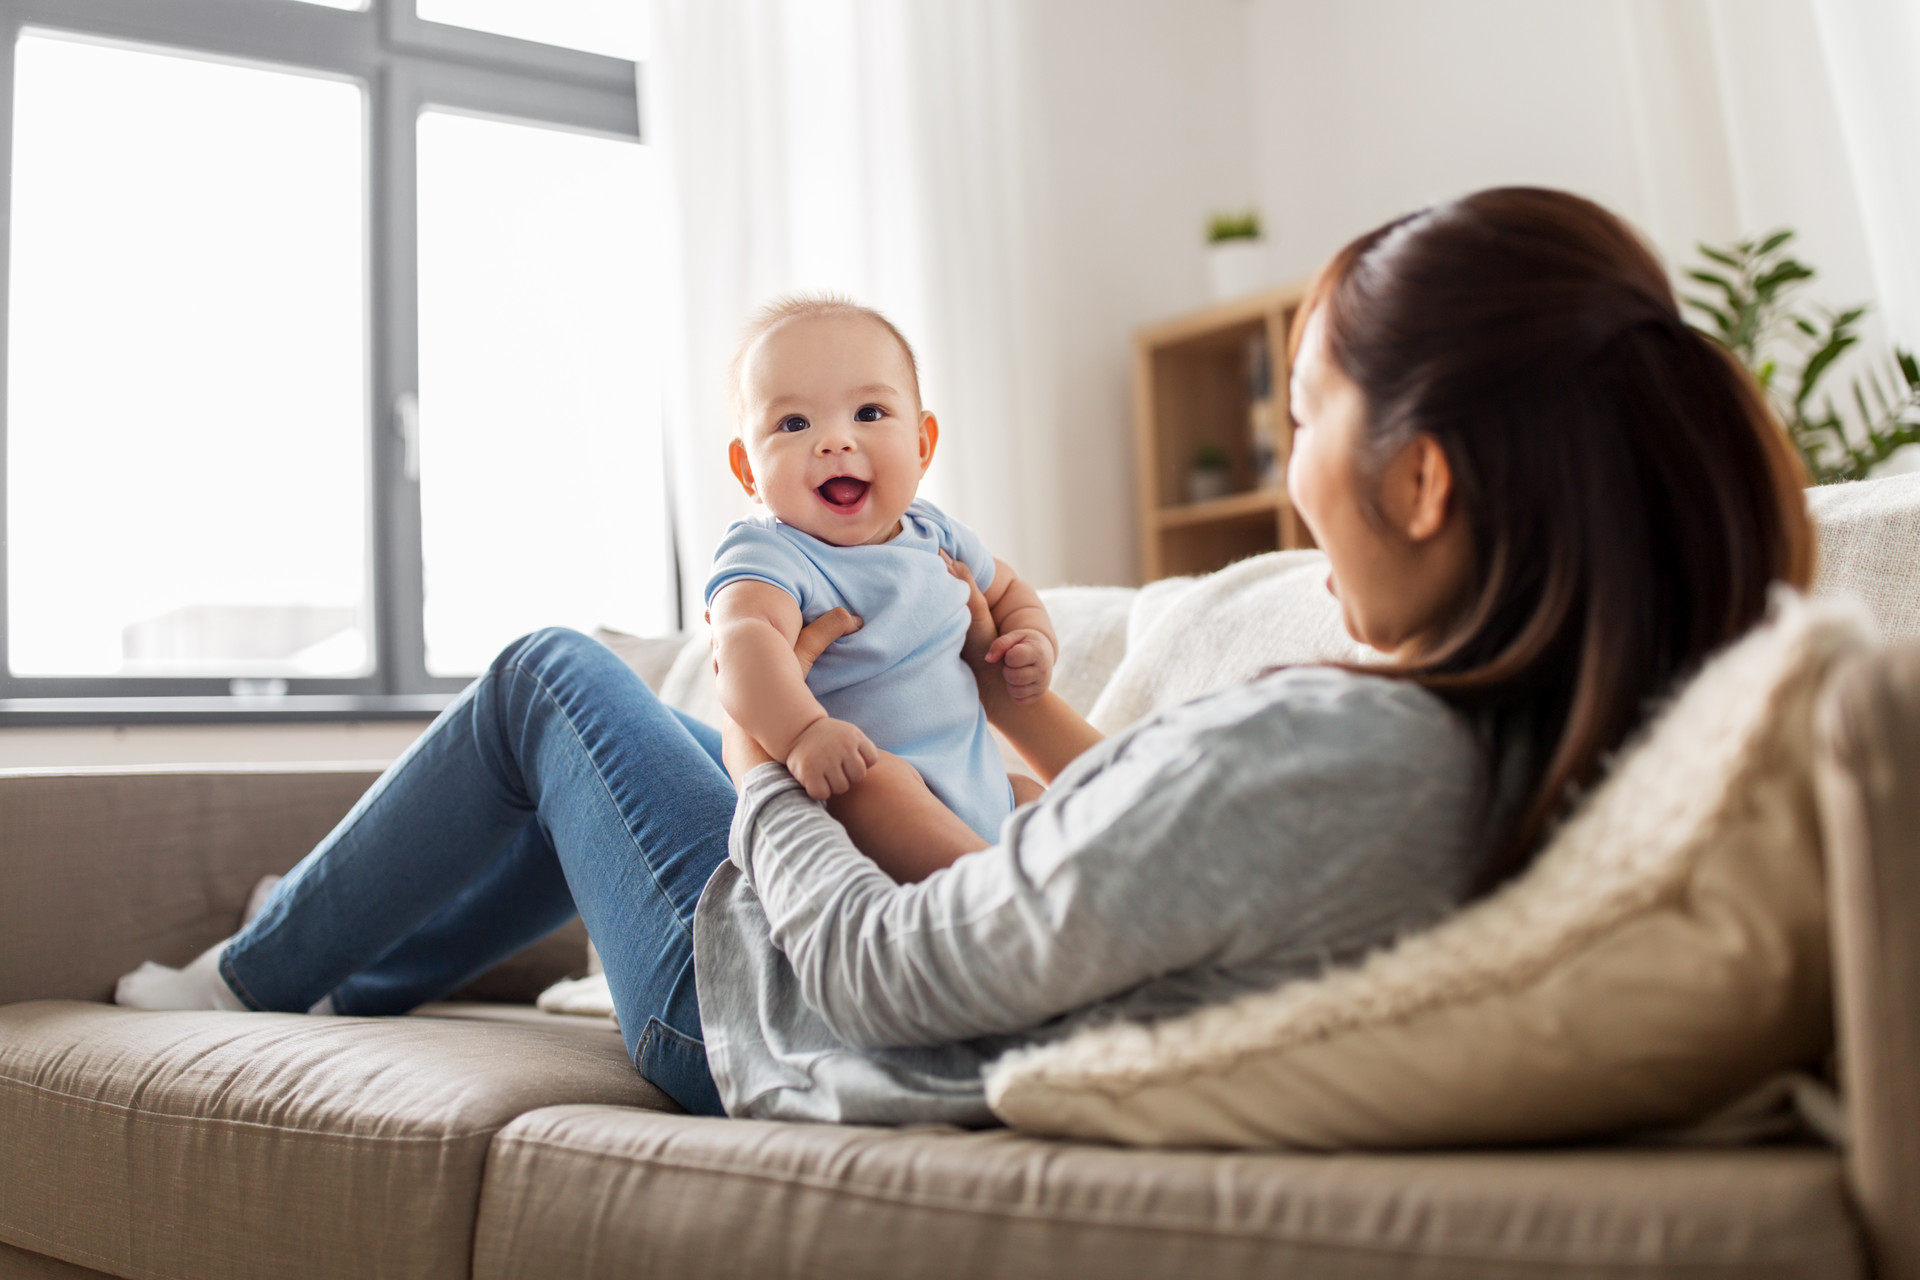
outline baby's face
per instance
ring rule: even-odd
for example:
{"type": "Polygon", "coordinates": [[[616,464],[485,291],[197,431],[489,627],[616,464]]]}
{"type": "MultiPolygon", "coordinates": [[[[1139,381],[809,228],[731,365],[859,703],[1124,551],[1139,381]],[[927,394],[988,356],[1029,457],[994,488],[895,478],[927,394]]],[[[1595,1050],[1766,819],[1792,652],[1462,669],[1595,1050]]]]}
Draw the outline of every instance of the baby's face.
{"type": "Polygon", "coordinates": [[[885,328],[859,316],[792,319],[761,335],[741,364],[742,435],[731,452],[732,467],[745,488],[781,521],[826,542],[838,545],[878,544],[892,538],[933,453],[938,428],[931,414],[921,411],[906,355],[885,328]]]}

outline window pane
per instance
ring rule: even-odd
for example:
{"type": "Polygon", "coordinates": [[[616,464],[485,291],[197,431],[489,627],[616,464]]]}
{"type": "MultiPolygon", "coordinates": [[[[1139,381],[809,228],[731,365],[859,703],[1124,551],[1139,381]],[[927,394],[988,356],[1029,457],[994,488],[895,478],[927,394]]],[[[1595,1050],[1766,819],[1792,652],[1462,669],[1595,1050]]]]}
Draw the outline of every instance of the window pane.
{"type": "Polygon", "coordinates": [[[427,662],[434,674],[474,674],[513,637],[548,624],[656,633],[672,626],[654,339],[646,318],[657,269],[651,259],[657,203],[651,153],[638,144],[430,111],[419,122],[420,433],[427,662]]]}
{"type": "Polygon", "coordinates": [[[544,0],[536,4],[521,0],[418,0],[416,12],[421,19],[636,61],[644,60],[646,40],[645,4],[638,0],[544,0]]]}
{"type": "Polygon", "coordinates": [[[371,646],[366,563],[362,93],[350,84],[28,34],[19,41],[15,85],[7,447],[11,670],[26,675],[353,675],[369,670],[371,646]]]}

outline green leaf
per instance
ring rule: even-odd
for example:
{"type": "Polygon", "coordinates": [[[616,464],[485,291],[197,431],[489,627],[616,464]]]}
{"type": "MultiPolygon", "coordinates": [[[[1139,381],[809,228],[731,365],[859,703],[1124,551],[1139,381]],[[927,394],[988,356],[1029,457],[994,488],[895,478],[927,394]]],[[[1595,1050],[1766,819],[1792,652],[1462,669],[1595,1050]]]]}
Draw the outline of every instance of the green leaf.
{"type": "Polygon", "coordinates": [[[1804,404],[1827,369],[1848,349],[1857,343],[1858,339],[1850,334],[1834,333],[1810,356],[1801,373],[1799,387],[1795,397],[1795,406],[1804,404]]]}
{"type": "Polygon", "coordinates": [[[1811,322],[1799,315],[1794,315],[1791,320],[1794,327],[1804,334],[1811,337],[1818,336],[1818,330],[1811,322]]]}
{"type": "Polygon", "coordinates": [[[1684,304],[1701,312],[1713,319],[1719,330],[1719,334],[1709,334],[1718,340],[1723,335],[1731,331],[1733,326],[1732,321],[1726,312],[1703,299],[1691,296],[1682,298],[1684,304]]]}
{"type": "Polygon", "coordinates": [[[1920,390],[1920,364],[1912,353],[1895,347],[1894,358],[1909,389],[1920,390]]]}
{"type": "Polygon", "coordinates": [[[1779,263],[1755,279],[1753,286],[1756,293],[1770,295],[1790,285],[1812,278],[1815,272],[1794,260],[1788,259],[1779,263]]]}
{"type": "Polygon", "coordinates": [[[1705,244],[1700,244],[1696,247],[1702,255],[1710,260],[1738,270],[1742,269],[1742,264],[1740,260],[1724,251],[1716,249],[1705,244]]]}
{"type": "Polygon", "coordinates": [[[1757,255],[1766,255],[1779,248],[1795,237],[1795,232],[1789,228],[1784,228],[1774,232],[1763,240],[1755,251],[1757,255]]]}

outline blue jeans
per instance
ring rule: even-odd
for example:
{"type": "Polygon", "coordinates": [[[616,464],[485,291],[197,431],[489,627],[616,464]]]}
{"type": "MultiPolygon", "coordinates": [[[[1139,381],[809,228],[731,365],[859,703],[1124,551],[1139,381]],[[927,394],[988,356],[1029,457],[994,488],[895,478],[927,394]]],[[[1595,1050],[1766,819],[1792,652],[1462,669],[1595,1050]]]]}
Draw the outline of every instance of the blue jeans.
{"type": "Polygon", "coordinates": [[[340,1014],[396,1014],[442,996],[580,914],[601,955],[628,1052],[640,1073],[696,1115],[724,1113],[704,1053],[694,976],[692,934],[695,905],[707,879],[724,858],[736,795],[721,764],[718,732],[665,706],[614,653],[579,633],[555,628],[515,641],[380,778],[333,831],[277,887],[265,908],[226,948],[220,970],[240,999],[257,1010],[303,1011],[330,994],[340,1014]]]}

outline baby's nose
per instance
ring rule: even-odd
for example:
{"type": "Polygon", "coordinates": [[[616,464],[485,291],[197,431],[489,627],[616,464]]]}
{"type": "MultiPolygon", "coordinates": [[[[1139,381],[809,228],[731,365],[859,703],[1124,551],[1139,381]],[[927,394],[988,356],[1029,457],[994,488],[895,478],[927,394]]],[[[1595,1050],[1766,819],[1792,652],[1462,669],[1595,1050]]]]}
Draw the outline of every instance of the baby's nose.
{"type": "Polygon", "coordinates": [[[836,435],[829,433],[822,433],[817,439],[816,447],[817,451],[823,454],[852,451],[855,446],[854,441],[848,436],[836,435]]]}

